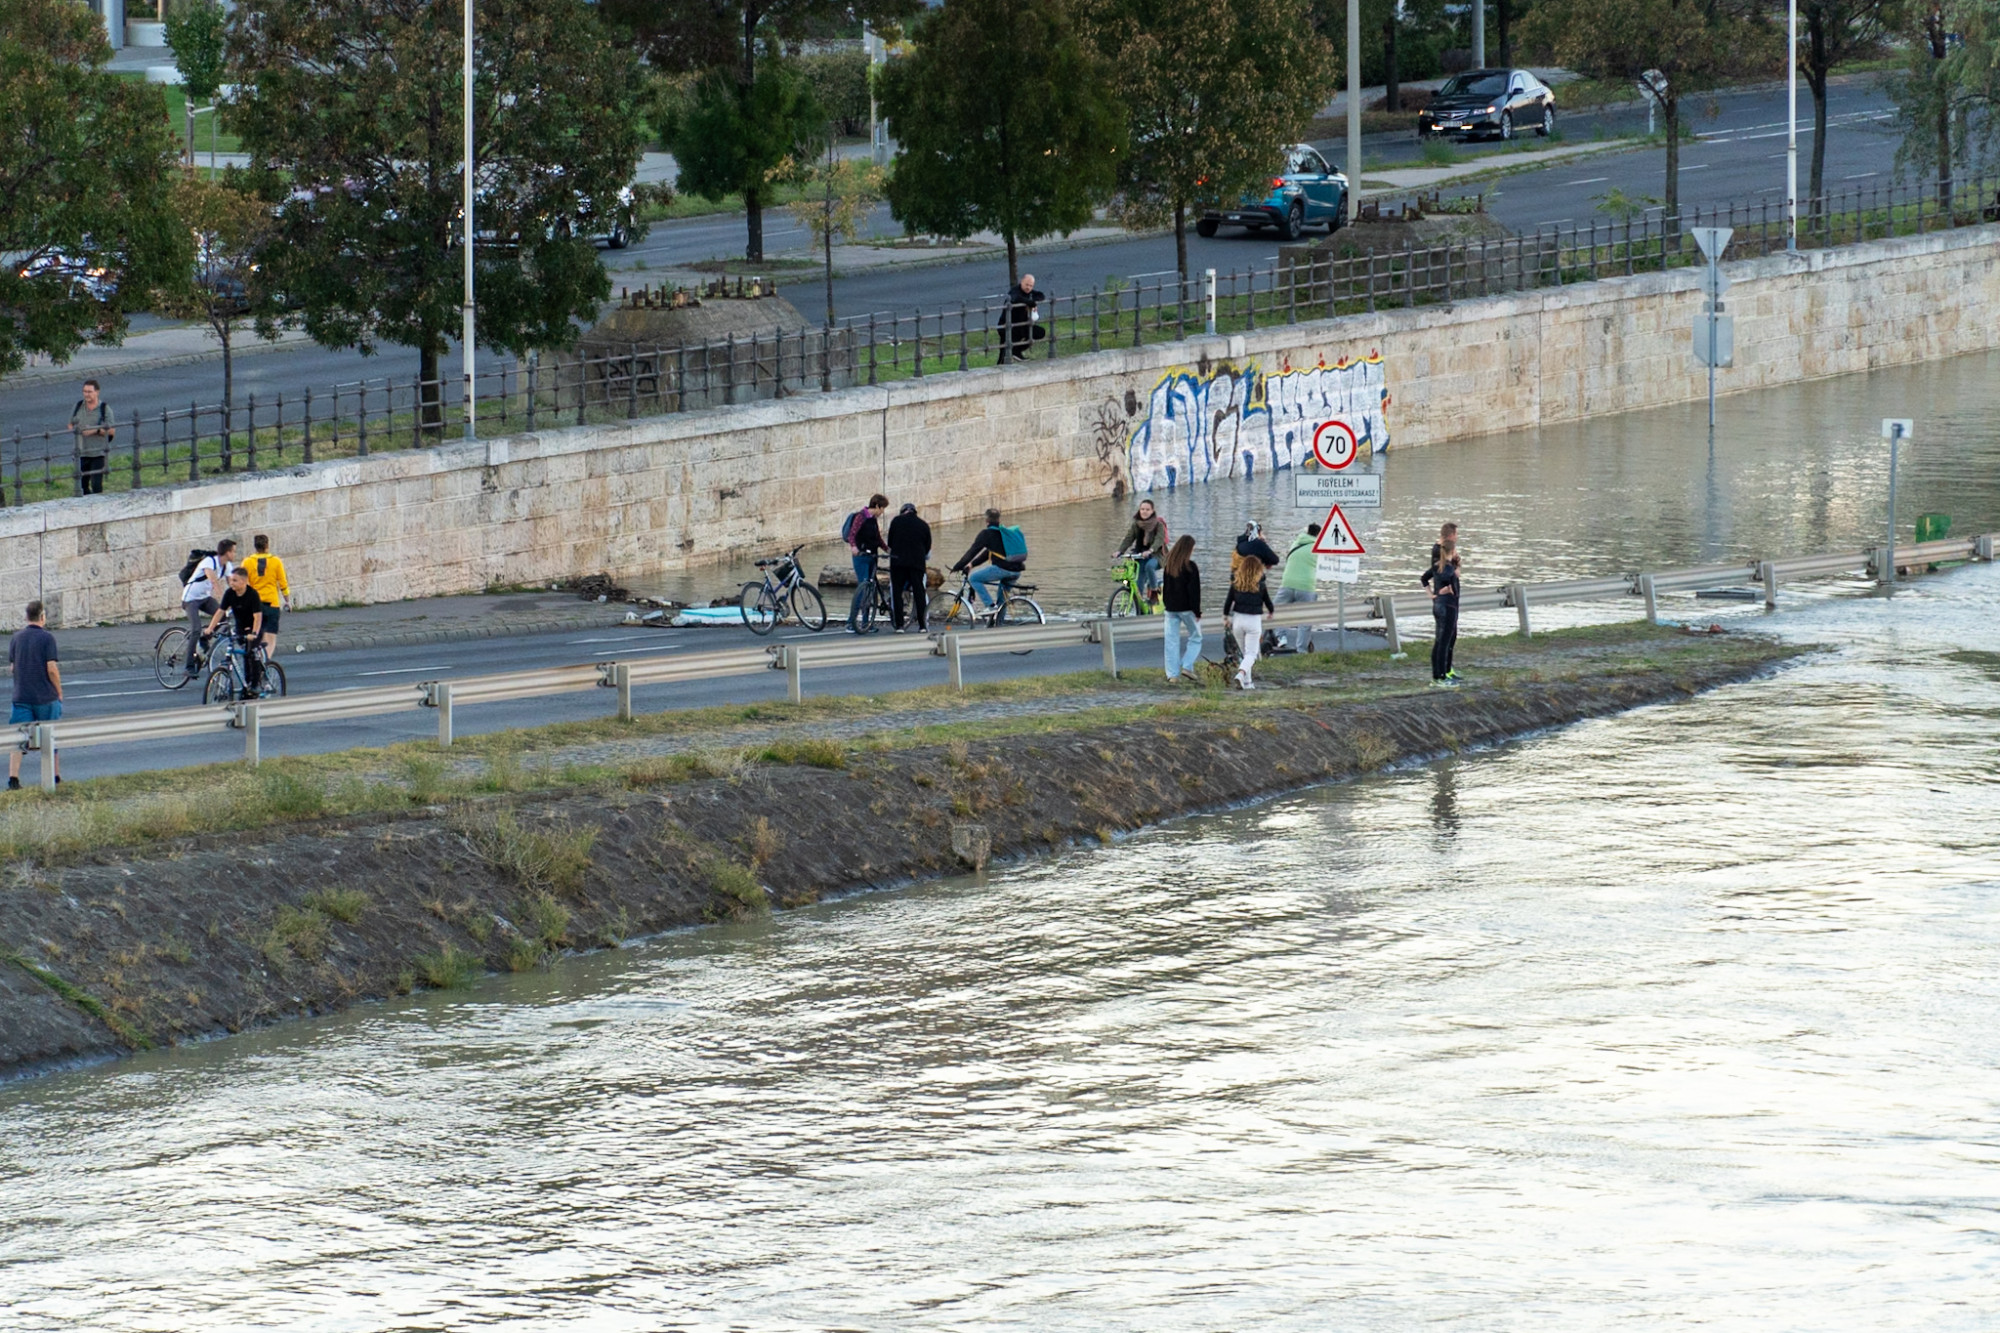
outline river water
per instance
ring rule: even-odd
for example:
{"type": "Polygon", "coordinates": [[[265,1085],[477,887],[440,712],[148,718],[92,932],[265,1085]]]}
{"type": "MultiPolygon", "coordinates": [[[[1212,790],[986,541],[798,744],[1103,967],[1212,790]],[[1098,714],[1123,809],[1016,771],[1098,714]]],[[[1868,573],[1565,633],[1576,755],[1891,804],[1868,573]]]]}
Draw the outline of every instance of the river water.
{"type": "MultiPolygon", "coordinates": [[[[1941,573],[1887,599],[1841,588],[1794,593],[1762,626],[1826,650],[1766,678],[1495,748],[1147,831],[1111,846],[570,960],[554,969],[0,1088],[0,1327],[11,1330],[820,1329],[1515,1329],[1970,1330],[1995,1328],[2000,1280],[2000,568],[1941,573]]],[[[1683,513],[1648,557],[1697,557],[1711,535],[1683,513]]],[[[1742,496],[1716,542],[1763,536],[1765,502],[1742,496]]],[[[1862,480],[1823,514],[1867,533],[1862,480]]],[[[1467,521],[1494,539],[1502,515],[1482,504],[1467,521]]]]}

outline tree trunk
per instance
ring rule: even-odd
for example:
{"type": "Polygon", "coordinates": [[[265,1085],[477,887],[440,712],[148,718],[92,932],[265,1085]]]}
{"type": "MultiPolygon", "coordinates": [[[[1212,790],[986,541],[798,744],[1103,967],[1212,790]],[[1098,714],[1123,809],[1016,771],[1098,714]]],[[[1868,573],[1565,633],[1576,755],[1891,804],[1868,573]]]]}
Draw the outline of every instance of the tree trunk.
{"type": "Polygon", "coordinates": [[[1186,201],[1176,199],[1174,206],[1174,234],[1177,269],[1184,292],[1189,274],[1186,239],[1186,201]]]}
{"type": "Polygon", "coordinates": [[[1664,197],[1665,220],[1671,234],[1677,234],[1680,211],[1678,190],[1679,152],[1679,138],[1678,95],[1669,84],[1668,94],[1660,100],[1666,142],[1664,197]]]}
{"type": "Polygon", "coordinates": [[[1952,155],[1950,125],[1951,105],[1948,81],[1942,65],[1949,51],[1944,19],[1940,10],[1935,7],[1925,21],[1926,41],[1932,61],[1931,77],[1935,85],[1936,109],[1934,149],[1938,165],[1938,202],[1941,210],[1948,212],[1951,206],[1952,184],[1952,155]]]}
{"type": "MultiPolygon", "coordinates": [[[[758,5],[746,2],[743,7],[743,57],[738,91],[741,113],[748,122],[755,73],[755,32],[759,16],[758,5]]],[[[762,222],[762,194],[760,186],[752,183],[744,192],[747,225],[746,258],[747,262],[760,263],[764,260],[762,222]]]]}
{"type": "Polygon", "coordinates": [[[186,161],[189,167],[193,166],[195,159],[195,134],[194,111],[192,100],[184,95],[184,107],[186,127],[186,161]]]}
{"type": "Polygon", "coordinates": [[[823,235],[826,318],[827,327],[831,327],[835,322],[835,311],[833,291],[833,272],[831,258],[831,244],[832,230],[830,214],[823,235]]]}
{"type": "Polygon", "coordinates": [[[437,343],[427,342],[421,346],[418,395],[420,406],[419,410],[424,429],[428,432],[442,431],[441,404],[439,399],[440,351],[437,343]]]}
{"type": "Polygon", "coordinates": [[[763,244],[761,188],[753,187],[744,191],[747,228],[746,260],[750,262],[762,262],[764,258],[763,244]]]}
{"type": "Polygon", "coordinates": [[[1813,99],[1814,142],[1812,150],[1809,188],[1810,216],[1817,220],[1824,210],[1825,183],[1824,178],[1827,128],[1827,70],[1820,68],[1808,70],[1808,83],[1813,99]]]}
{"type": "Polygon", "coordinates": [[[1004,234],[1007,256],[1008,273],[1010,290],[1019,283],[1018,260],[1016,235],[1010,227],[1004,234]]]}
{"type": "Polygon", "coordinates": [[[1400,110],[1400,94],[1397,63],[1397,26],[1392,8],[1390,16],[1383,24],[1385,60],[1385,93],[1384,110],[1393,112],[1400,110]]]}
{"type": "Polygon", "coordinates": [[[1511,41],[1509,0],[1495,0],[1495,18],[1499,42],[1500,66],[1512,68],[1514,62],[1514,55],[1511,41]]]}
{"type": "Polygon", "coordinates": [[[224,391],[224,404],[233,406],[233,353],[232,344],[233,320],[223,319],[215,324],[222,352],[224,391]]]}

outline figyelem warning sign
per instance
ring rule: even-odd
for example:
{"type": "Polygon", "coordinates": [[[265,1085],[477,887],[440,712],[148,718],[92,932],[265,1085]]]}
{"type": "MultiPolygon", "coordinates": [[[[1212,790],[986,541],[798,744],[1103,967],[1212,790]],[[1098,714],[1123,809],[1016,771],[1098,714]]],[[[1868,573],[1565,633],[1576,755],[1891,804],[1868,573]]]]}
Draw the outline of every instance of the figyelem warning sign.
{"type": "Polygon", "coordinates": [[[1333,504],[1321,525],[1321,531],[1312,548],[1316,555],[1347,555],[1358,556],[1366,553],[1352,526],[1338,504],[1333,504]]]}
{"type": "Polygon", "coordinates": [[[1355,508],[1378,509],[1382,507],[1382,478],[1380,474],[1347,472],[1295,473],[1296,503],[1298,508],[1319,510],[1334,504],[1355,508]]]}

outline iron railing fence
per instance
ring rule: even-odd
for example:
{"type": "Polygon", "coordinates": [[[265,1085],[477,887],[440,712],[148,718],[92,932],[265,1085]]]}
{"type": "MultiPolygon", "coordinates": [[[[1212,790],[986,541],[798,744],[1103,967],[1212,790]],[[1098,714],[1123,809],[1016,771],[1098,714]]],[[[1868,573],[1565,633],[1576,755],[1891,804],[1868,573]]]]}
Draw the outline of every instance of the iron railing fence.
{"type": "MultiPolygon", "coordinates": [[[[1411,307],[1658,271],[1702,263],[1691,228],[1730,226],[1729,260],[1766,255],[1788,248],[1783,203],[1766,199],[1547,226],[1523,236],[1386,250],[1358,250],[1336,233],[1327,244],[1283,249],[1275,262],[1189,278],[1169,272],[1045,298],[1027,320],[1005,301],[982,301],[844,318],[834,324],[679,347],[589,345],[580,352],[491,361],[478,375],[479,430],[496,434],[633,419],[743,402],[1182,339],[1207,332],[1231,333],[1396,307],[1411,307]]],[[[422,380],[359,381],[321,390],[125,417],[99,476],[67,430],[0,437],[0,488],[13,505],[104,489],[123,490],[455,441],[464,435],[463,379],[422,380]]],[[[1797,244],[1823,248],[2000,220],[2000,175],[1943,182],[1857,186],[1802,203],[1797,244]]]]}

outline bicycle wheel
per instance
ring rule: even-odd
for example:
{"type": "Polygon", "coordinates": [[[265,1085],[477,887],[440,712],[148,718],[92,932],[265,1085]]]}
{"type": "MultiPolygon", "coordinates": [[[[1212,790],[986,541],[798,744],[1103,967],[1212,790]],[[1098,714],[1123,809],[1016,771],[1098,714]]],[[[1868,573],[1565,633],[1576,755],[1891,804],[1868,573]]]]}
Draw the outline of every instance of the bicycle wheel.
{"type": "Polygon", "coordinates": [[[932,597],[928,610],[928,622],[933,633],[959,633],[970,629],[973,623],[972,610],[966,599],[951,591],[941,590],[932,597]]]}
{"type": "MultiPolygon", "coordinates": [[[[1045,617],[1041,607],[1031,598],[1021,595],[1009,595],[1003,604],[1001,614],[995,624],[1000,625],[1024,626],[1029,625],[1039,626],[1045,624],[1045,617]]],[[[1013,650],[1012,655],[1021,656],[1031,653],[1032,649],[1013,650]]]]}
{"type": "Polygon", "coordinates": [[[865,634],[877,632],[880,626],[880,621],[883,610],[883,595],[877,584],[862,595],[856,617],[856,627],[859,632],[865,634]]]}
{"type": "Polygon", "coordinates": [[[204,686],[203,701],[205,705],[215,705],[233,701],[236,697],[236,687],[233,672],[227,667],[219,667],[210,673],[204,686]]]}
{"type": "Polygon", "coordinates": [[[284,698],[287,693],[287,679],[283,666],[274,661],[264,663],[263,671],[264,675],[261,697],[268,697],[284,698]]]}
{"type": "Polygon", "coordinates": [[[156,641],[154,653],[154,668],[157,680],[166,689],[175,690],[185,685],[191,677],[188,671],[190,640],[189,631],[183,626],[175,626],[164,630],[156,641]]]}
{"type": "Polygon", "coordinates": [[[1122,583],[1111,594],[1107,602],[1106,615],[1113,618],[1130,617],[1140,613],[1139,607],[1131,589],[1122,583]]]}
{"type": "Polygon", "coordinates": [[[810,632],[818,633],[826,629],[827,615],[823,599],[817,587],[811,584],[799,583],[790,590],[789,601],[791,612],[801,626],[810,632]]]}
{"type": "Polygon", "coordinates": [[[768,635],[776,628],[778,617],[778,608],[761,581],[743,584],[739,596],[739,609],[744,623],[754,634],[768,635]]]}

